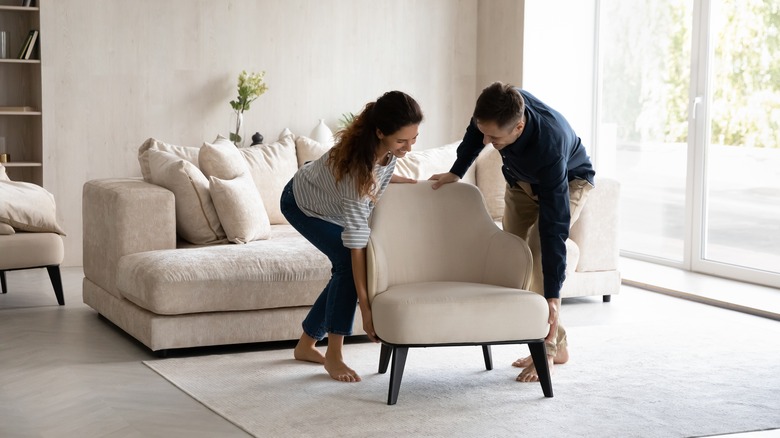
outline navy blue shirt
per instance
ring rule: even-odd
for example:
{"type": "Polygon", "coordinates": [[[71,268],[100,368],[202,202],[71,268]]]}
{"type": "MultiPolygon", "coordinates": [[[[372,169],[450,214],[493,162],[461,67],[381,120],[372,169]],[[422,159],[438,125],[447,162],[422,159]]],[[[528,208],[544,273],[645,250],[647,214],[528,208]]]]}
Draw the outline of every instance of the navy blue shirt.
{"type": "MultiPolygon", "coordinates": [[[[499,151],[503,162],[502,171],[507,182],[511,187],[519,181],[529,182],[539,201],[539,225],[545,298],[559,298],[565,276],[566,264],[566,251],[565,242],[569,236],[570,218],[569,191],[568,182],[577,178],[586,180],[593,185],[595,172],[581,140],[563,116],[526,91],[518,89],[525,101],[525,127],[519,138],[499,151]]],[[[457,151],[458,157],[450,171],[462,178],[484,147],[483,136],[473,118],[457,151]]]]}

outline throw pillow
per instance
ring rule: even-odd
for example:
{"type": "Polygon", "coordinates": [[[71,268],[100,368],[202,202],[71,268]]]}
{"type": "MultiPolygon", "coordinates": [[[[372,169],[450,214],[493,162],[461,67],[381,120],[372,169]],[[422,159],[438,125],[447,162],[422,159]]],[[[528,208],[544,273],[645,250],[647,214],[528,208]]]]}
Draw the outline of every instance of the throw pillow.
{"type": "MultiPolygon", "coordinates": [[[[397,161],[395,169],[395,173],[402,176],[419,180],[426,180],[435,174],[448,172],[457,158],[457,151],[460,141],[434,148],[421,150],[414,150],[410,152],[403,158],[397,161]]],[[[476,183],[475,172],[475,166],[472,165],[462,179],[462,181],[472,184],[476,183]]]]}
{"type": "Polygon", "coordinates": [[[11,235],[15,234],[15,231],[13,227],[5,223],[0,223],[0,235],[11,235]]]}
{"type": "Polygon", "coordinates": [[[170,153],[155,149],[148,149],[144,154],[149,166],[150,174],[152,183],[166,188],[174,193],[175,201],[177,232],[184,239],[194,244],[207,244],[225,242],[226,235],[221,225],[209,191],[209,182],[200,170],[191,162],[180,158],[170,153]]]}
{"type": "Polygon", "coordinates": [[[327,152],[330,148],[310,138],[302,136],[295,137],[297,159],[299,168],[309,161],[315,161],[327,152]]]}
{"type": "Polygon", "coordinates": [[[261,196],[271,224],[288,224],[280,209],[280,201],[282,190],[298,169],[295,142],[293,136],[285,136],[274,143],[248,147],[239,149],[246,160],[250,173],[261,196]]]}
{"type": "Polygon", "coordinates": [[[9,181],[10,179],[7,175],[6,170],[4,165],[0,164],[0,181],[9,181]]]}
{"type": "Polygon", "coordinates": [[[196,147],[191,147],[179,146],[166,143],[153,138],[149,138],[139,147],[138,154],[138,158],[143,178],[146,182],[152,182],[150,172],[148,159],[145,153],[147,150],[154,149],[171,153],[175,156],[188,161],[198,167],[198,157],[200,148],[196,147]]]}
{"type": "Polygon", "coordinates": [[[235,178],[224,180],[214,176],[210,176],[210,187],[211,195],[222,225],[230,242],[242,244],[257,240],[269,239],[271,230],[269,219],[265,210],[262,199],[250,174],[246,172],[235,178]]]}
{"type": "Polygon", "coordinates": [[[225,180],[233,179],[247,172],[248,168],[244,157],[236,146],[225,137],[219,136],[213,144],[206,142],[200,149],[198,160],[199,168],[207,178],[214,176],[220,179],[225,180]]]}
{"type": "Polygon", "coordinates": [[[8,225],[18,230],[33,232],[49,232],[66,235],[58,224],[56,218],[56,203],[53,195],[42,187],[35,184],[18,181],[0,181],[0,222],[8,225]]]}

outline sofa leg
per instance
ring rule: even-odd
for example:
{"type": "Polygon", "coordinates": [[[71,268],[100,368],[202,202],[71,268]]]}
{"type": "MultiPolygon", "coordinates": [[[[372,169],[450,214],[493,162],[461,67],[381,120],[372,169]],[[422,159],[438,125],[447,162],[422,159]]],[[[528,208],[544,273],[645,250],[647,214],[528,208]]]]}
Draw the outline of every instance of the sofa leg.
{"type": "Polygon", "coordinates": [[[485,363],[486,370],[491,371],[493,368],[492,355],[491,346],[488,344],[483,344],[482,347],[483,355],[485,363]]]}
{"type": "Polygon", "coordinates": [[[603,302],[606,303],[610,302],[611,300],[611,295],[603,295],[603,302]]]}
{"type": "Polygon", "coordinates": [[[400,388],[403,373],[408,351],[408,347],[397,347],[393,347],[392,363],[387,405],[392,405],[396,404],[400,388]]]}
{"type": "Polygon", "coordinates": [[[3,295],[7,293],[7,287],[6,282],[5,271],[1,270],[0,271],[0,284],[2,291],[3,295]]]}
{"type": "Polygon", "coordinates": [[[544,341],[529,343],[529,347],[535,368],[536,368],[543,391],[545,397],[553,397],[553,393],[549,368],[547,360],[546,349],[544,341]]]}
{"type": "Polygon", "coordinates": [[[378,373],[382,374],[386,373],[390,360],[393,351],[393,347],[383,343],[381,346],[379,364],[378,373]]]}
{"type": "Polygon", "coordinates": [[[51,266],[46,266],[52,285],[54,289],[57,300],[59,305],[64,305],[64,297],[59,265],[49,265],[51,266]]]}

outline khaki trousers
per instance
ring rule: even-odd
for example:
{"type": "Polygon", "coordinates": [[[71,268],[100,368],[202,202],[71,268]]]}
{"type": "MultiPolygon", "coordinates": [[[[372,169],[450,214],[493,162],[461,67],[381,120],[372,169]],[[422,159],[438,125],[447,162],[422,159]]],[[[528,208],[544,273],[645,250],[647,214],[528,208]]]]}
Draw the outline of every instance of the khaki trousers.
{"type": "MultiPolygon", "coordinates": [[[[533,263],[530,290],[544,296],[540,240],[538,226],[533,228],[533,232],[529,234],[530,228],[538,222],[539,210],[538,198],[533,192],[529,183],[519,182],[513,186],[507,185],[505,196],[505,210],[503,218],[503,229],[524,239],[528,244],[532,254],[533,263]]],[[[577,221],[590,191],[593,187],[587,180],[576,179],[569,182],[570,214],[570,227],[577,221]]],[[[563,347],[567,345],[566,331],[560,321],[559,314],[559,323],[555,342],[546,342],[547,354],[552,356],[556,354],[559,346],[563,347]]]]}

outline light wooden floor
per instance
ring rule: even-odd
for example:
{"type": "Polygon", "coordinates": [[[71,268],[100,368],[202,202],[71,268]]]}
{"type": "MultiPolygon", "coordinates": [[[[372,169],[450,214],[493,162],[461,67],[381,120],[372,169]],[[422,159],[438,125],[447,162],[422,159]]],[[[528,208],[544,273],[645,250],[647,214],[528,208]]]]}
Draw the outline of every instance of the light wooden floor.
{"type": "MultiPolygon", "coordinates": [[[[222,437],[247,436],[244,432],[198,403],[143,365],[141,361],[155,358],[147,349],[101,318],[81,301],[82,268],[64,268],[62,272],[66,303],[64,307],[57,306],[45,269],[7,272],[9,294],[0,295],[0,437],[222,437]]],[[[595,298],[580,298],[565,301],[562,313],[568,326],[600,325],[619,320],[622,306],[632,305],[631,295],[652,293],[626,286],[609,304],[595,298]]],[[[186,354],[212,354],[216,352],[293,347],[292,343],[271,344],[192,351],[186,354]]],[[[731,435],[766,438],[778,431],[731,435]]],[[[679,300],[664,299],[665,305],[679,300]]]]}

